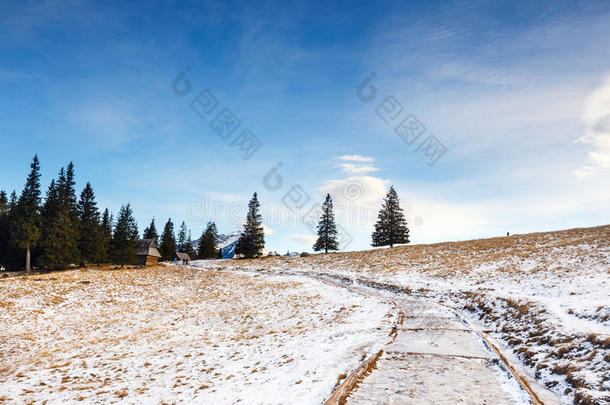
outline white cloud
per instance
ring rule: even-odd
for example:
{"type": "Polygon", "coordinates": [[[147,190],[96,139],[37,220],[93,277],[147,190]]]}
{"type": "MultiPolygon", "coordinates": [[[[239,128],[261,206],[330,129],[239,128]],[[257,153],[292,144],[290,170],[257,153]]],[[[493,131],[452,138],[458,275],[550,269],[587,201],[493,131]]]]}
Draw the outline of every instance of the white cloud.
{"type": "Polygon", "coordinates": [[[595,168],[591,166],[584,166],[581,168],[573,171],[574,176],[578,178],[584,178],[589,177],[595,174],[596,172],[595,168]]]}
{"type": "MultiPolygon", "coordinates": [[[[579,140],[592,145],[594,149],[589,151],[589,160],[594,164],[606,168],[610,168],[610,75],[602,85],[591,93],[588,97],[585,103],[581,118],[586,127],[587,134],[579,140]]],[[[585,168],[580,169],[585,171],[585,168]]],[[[589,174],[592,171],[588,170],[589,174]]]]}
{"type": "Polygon", "coordinates": [[[337,159],[345,161],[358,162],[362,163],[373,162],[375,161],[375,159],[371,157],[367,157],[362,155],[355,154],[353,155],[343,155],[338,157],[337,159]]]}
{"type": "Polygon", "coordinates": [[[269,227],[268,225],[262,224],[262,225],[265,235],[271,235],[275,234],[275,230],[269,227]]]}
{"type": "Polygon", "coordinates": [[[369,165],[359,165],[351,163],[344,163],[342,164],[341,165],[341,170],[346,173],[351,174],[366,174],[366,173],[378,171],[379,169],[373,166],[369,165]]]}
{"type": "Polygon", "coordinates": [[[344,179],[329,180],[319,189],[325,193],[329,193],[335,202],[346,203],[350,205],[365,205],[378,204],[387,192],[390,181],[371,176],[352,176],[344,179]]]}

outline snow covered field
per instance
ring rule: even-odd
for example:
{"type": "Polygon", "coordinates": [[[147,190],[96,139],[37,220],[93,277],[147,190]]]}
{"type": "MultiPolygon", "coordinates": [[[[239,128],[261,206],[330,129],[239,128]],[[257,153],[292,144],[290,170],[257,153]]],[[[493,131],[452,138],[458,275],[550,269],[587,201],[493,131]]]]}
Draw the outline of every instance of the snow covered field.
{"type": "Polygon", "coordinates": [[[508,352],[521,362],[531,377],[555,392],[564,403],[610,403],[610,225],[601,227],[532,234],[463,242],[408,246],[362,252],[339,253],[304,257],[270,257],[247,261],[215,261],[202,264],[214,268],[241,268],[326,274],[361,282],[372,282],[401,287],[413,295],[431,298],[458,311],[490,332],[490,336],[500,341],[508,352]]]}
{"type": "Polygon", "coordinates": [[[121,270],[79,270],[26,278],[4,279],[0,281],[0,403],[63,403],[77,401],[100,403],[294,403],[319,404],[332,392],[339,376],[355,368],[364,353],[378,350],[378,344],[386,339],[396,316],[392,306],[382,299],[359,295],[300,276],[268,276],[189,269],[177,266],[121,270]]]}

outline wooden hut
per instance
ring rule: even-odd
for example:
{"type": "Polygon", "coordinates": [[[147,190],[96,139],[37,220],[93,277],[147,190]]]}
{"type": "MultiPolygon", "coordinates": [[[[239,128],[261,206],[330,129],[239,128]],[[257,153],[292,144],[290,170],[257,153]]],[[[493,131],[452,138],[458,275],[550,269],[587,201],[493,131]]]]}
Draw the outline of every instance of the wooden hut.
{"type": "Polygon", "coordinates": [[[192,259],[191,258],[187,253],[181,252],[176,252],[175,257],[175,261],[182,263],[185,261],[188,262],[192,259]]]}
{"type": "Polygon", "coordinates": [[[158,265],[161,256],[157,248],[156,243],[153,239],[142,239],[137,241],[137,265],[158,265]]]}

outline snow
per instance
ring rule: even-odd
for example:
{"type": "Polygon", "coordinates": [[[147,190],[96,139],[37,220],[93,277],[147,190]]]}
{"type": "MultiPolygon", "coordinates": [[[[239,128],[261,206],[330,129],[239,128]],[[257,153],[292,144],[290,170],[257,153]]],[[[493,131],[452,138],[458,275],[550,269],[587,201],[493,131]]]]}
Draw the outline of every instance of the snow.
{"type": "Polygon", "coordinates": [[[280,257],[222,263],[208,263],[211,267],[321,274],[368,283],[373,282],[410,289],[413,295],[426,297],[450,307],[490,332],[514,358],[519,359],[529,378],[550,389],[564,404],[585,398],[593,403],[610,403],[610,319],[610,226],[597,227],[454,243],[450,242],[431,245],[418,245],[361,252],[338,253],[297,258],[280,257]]]}
{"type": "Polygon", "coordinates": [[[351,371],[364,353],[378,349],[379,342],[388,336],[394,316],[391,305],[383,299],[359,295],[300,276],[269,276],[190,269],[178,265],[137,270],[103,271],[72,271],[20,279],[3,280],[0,284],[0,351],[3,357],[0,375],[0,402],[21,403],[36,402],[63,403],[72,401],[141,403],[178,402],[201,403],[284,403],[319,404],[331,393],[339,375],[351,371]]]}

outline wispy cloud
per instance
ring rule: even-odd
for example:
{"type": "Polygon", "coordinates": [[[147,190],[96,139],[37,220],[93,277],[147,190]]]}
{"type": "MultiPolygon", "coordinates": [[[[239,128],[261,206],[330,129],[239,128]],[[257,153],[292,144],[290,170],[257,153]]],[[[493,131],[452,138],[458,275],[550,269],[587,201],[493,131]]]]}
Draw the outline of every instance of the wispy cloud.
{"type": "Polygon", "coordinates": [[[371,163],[375,161],[374,157],[370,157],[357,154],[351,155],[343,155],[335,158],[347,163],[341,163],[340,167],[343,172],[349,175],[362,175],[373,172],[378,171],[379,169],[369,164],[363,164],[366,163],[371,163]]]}
{"type": "Polygon", "coordinates": [[[378,171],[379,169],[373,166],[369,165],[359,165],[351,163],[344,163],[342,164],[341,165],[341,170],[346,173],[351,174],[366,174],[366,173],[378,171]]]}
{"type": "Polygon", "coordinates": [[[357,154],[352,154],[354,155],[343,155],[338,157],[337,159],[344,161],[352,162],[367,163],[373,162],[376,160],[372,157],[369,157],[357,154]]]}

